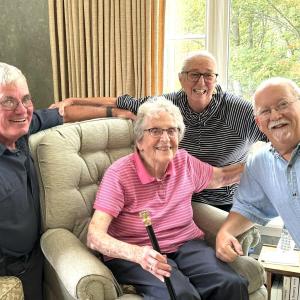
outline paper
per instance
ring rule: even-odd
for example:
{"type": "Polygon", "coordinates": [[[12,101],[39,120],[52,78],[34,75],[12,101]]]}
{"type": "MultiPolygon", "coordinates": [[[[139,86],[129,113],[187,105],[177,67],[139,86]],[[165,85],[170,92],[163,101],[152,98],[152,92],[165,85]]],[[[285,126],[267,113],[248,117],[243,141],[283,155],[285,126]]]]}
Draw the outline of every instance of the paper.
{"type": "Polygon", "coordinates": [[[296,266],[294,267],[300,266],[299,259],[299,254],[295,251],[284,251],[279,249],[275,249],[277,250],[271,252],[265,253],[261,253],[260,260],[262,262],[274,264],[279,264],[283,265],[296,266]]]}

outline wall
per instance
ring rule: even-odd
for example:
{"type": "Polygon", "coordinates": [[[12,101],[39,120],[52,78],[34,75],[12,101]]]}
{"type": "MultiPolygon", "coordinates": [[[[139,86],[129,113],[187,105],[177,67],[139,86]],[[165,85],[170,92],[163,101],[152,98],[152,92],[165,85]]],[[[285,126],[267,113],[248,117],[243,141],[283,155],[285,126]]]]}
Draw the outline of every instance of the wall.
{"type": "Polygon", "coordinates": [[[46,107],[54,101],[53,96],[52,71],[51,63],[48,20],[48,4],[47,0],[0,0],[0,61],[14,65],[22,70],[26,77],[28,82],[29,88],[35,102],[36,108],[46,107]]]}

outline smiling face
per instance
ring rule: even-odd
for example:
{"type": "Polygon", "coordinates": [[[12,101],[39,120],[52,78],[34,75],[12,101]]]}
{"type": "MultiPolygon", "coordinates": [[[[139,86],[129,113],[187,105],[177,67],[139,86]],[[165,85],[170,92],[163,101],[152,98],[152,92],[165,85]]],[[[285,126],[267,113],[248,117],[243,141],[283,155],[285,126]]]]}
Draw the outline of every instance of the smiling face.
{"type": "MultiPolygon", "coordinates": [[[[179,78],[182,88],[187,95],[189,105],[193,111],[198,112],[202,112],[209,104],[212,98],[213,92],[215,88],[216,83],[216,79],[210,82],[205,81],[202,75],[198,81],[193,82],[188,80],[186,73],[180,73],[179,78]]],[[[185,65],[183,71],[186,72],[192,72],[190,71],[201,73],[216,73],[216,65],[215,61],[211,58],[207,56],[200,56],[195,56],[188,60],[185,65]]]]}
{"type": "MultiPolygon", "coordinates": [[[[20,103],[15,110],[9,110],[5,109],[1,104],[0,107],[0,143],[11,149],[15,148],[15,142],[22,136],[28,133],[29,128],[32,117],[33,111],[33,106],[25,108],[22,103],[20,103]]],[[[29,93],[28,87],[26,81],[21,79],[16,82],[11,84],[5,85],[0,86],[0,100],[1,102],[8,97],[16,99],[21,102],[24,99],[28,97],[29,93]]]]}
{"type": "MultiPolygon", "coordinates": [[[[161,136],[162,137],[155,137],[151,135],[148,131],[145,131],[143,136],[141,140],[137,141],[136,145],[138,149],[146,168],[152,176],[159,178],[163,176],[166,170],[169,163],[174,157],[178,148],[178,134],[170,138],[165,130],[161,136]]],[[[175,120],[171,117],[169,113],[165,112],[161,112],[156,115],[152,117],[146,117],[144,124],[144,129],[155,128],[160,128],[165,129],[177,127],[175,120]]]]}
{"type": "Polygon", "coordinates": [[[289,159],[292,152],[295,147],[300,141],[300,102],[290,86],[286,84],[281,84],[277,84],[269,85],[264,88],[255,94],[255,109],[257,113],[256,117],[256,121],[261,131],[266,134],[266,135],[272,144],[283,157],[289,159]],[[267,117],[263,117],[262,112],[271,109],[271,114],[267,117]],[[289,103],[282,108],[281,110],[282,104],[289,103]]]}

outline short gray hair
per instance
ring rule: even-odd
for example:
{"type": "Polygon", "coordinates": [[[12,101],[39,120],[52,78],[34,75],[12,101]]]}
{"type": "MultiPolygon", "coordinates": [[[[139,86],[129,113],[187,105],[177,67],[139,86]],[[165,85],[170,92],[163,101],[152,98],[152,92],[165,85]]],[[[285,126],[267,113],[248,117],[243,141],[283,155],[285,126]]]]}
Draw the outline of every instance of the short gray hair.
{"type": "Polygon", "coordinates": [[[6,85],[13,84],[20,80],[24,80],[26,83],[26,79],[22,72],[17,68],[11,65],[1,62],[0,63],[0,85],[6,85]]]}
{"type": "Polygon", "coordinates": [[[153,97],[146,102],[141,105],[138,110],[137,116],[134,123],[134,136],[135,142],[139,141],[143,138],[144,134],[145,126],[145,118],[155,118],[159,113],[164,112],[169,113],[176,123],[176,127],[179,128],[179,141],[181,141],[184,135],[185,127],[181,113],[178,107],[168,100],[163,97],[153,97]]]}
{"type": "Polygon", "coordinates": [[[299,98],[300,96],[300,89],[298,85],[292,80],[287,78],[281,77],[273,77],[263,81],[257,88],[254,94],[253,98],[255,98],[256,94],[261,91],[270,86],[275,85],[275,86],[280,85],[284,85],[290,87],[294,96],[299,98]]]}
{"type": "Polygon", "coordinates": [[[186,67],[190,62],[196,58],[208,58],[212,60],[217,67],[217,63],[215,57],[209,52],[205,50],[201,50],[199,51],[195,51],[188,54],[188,55],[184,60],[182,65],[181,72],[186,71],[186,67]]]}

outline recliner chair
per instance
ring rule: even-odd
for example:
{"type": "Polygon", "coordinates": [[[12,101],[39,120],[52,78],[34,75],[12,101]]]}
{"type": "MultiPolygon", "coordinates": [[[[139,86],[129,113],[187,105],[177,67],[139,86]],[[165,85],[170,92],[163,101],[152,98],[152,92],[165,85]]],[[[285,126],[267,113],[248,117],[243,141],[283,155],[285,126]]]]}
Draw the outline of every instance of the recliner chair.
{"type": "MultiPolygon", "coordinates": [[[[46,258],[44,287],[47,300],[78,299],[108,300],[117,299],[142,299],[142,297],[135,294],[132,286],[120,286],[109,269],[101,261],[98,254],[87,248],[86,243],[86,237],[88,225],[93,212],[92,206],[99,183],[107,167],[117,159],[133,151],[133,134],[131,121],[117,118],[98,119],[63,125],[32,135],[30,139],[30,146],[39,178],[43,233],[41,240],[42,249],[46,258]]],[[[249,279],[249,294],[251,300],[262,300],[267,298],[264,283],[264,271],[262,266],[255,260],[249,257],[239,257],[231,266],[249,279]]],[[[206,238],[213,247],[216,233],[226,217],[227,213],[205,204],[193,203],[195,222],[206,232],[206,238]]],[[[259,241],[259,232],[254,227],[240,237],[246,254],[249,248],[259,241]]]]}

